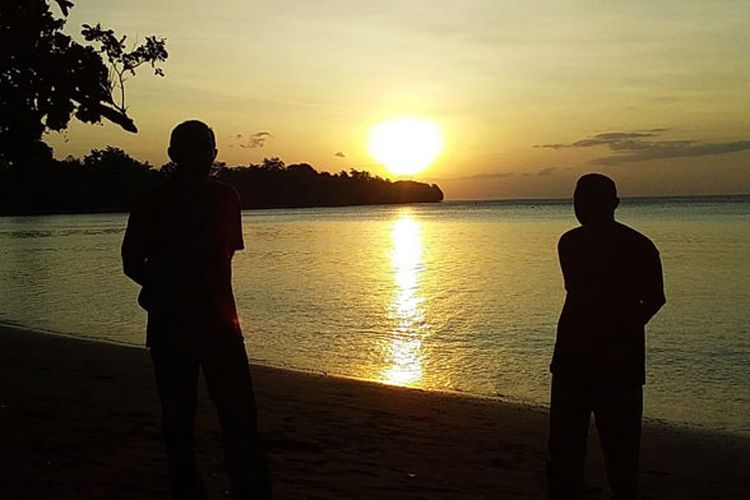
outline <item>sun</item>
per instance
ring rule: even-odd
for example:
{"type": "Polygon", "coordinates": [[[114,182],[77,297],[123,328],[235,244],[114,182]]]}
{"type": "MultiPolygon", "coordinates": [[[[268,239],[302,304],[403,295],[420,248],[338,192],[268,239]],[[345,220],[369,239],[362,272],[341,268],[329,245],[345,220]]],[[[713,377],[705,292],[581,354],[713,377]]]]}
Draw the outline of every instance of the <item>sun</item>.
{"type": "Polygon", "coordinates": [[[398,175],[410,175],[418,173],[430,166],[443,151],[443,142],[440,128],[433,122],[419,118],[405,117],[379,123],[370,130],[368,141],[368,149],[371,156],[386,167],[391,173],[398,175]]]}

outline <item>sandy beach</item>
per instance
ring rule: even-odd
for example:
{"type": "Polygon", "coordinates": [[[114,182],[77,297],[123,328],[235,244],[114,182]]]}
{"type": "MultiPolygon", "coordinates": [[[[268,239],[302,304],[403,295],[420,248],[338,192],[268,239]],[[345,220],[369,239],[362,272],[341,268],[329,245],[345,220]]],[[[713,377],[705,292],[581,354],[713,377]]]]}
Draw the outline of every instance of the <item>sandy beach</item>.
{"type": "MultiPolygon", "coordinates": [[[[261,433],[270,460],[276,498],[283,499],[426,499],[449,498],[541,499],[545,497],[546,414],[543,408],[451,394],[427,392],[321,375],[254,366],[255,387],[259,406],[261,433]]],[[[9,499],[146,499],[167,498],[165,456],[160,438],[158,404],[147,350],[56,336],[2,326],[0,342],[0,498],[9,499]]],[[[750,486],[750,439],[647,422],[643,434],[641,474],[644,499],[744,499],[750,486]]],[[[196,424],[198,455],[211,498],[226,497],[227,482],[222,466],[221,437],[216,418],[203,387],[196,424]]],[[[596,442],[592,439],[587,474],[590,498],[607,498],[603,466],[596,442]]]]}

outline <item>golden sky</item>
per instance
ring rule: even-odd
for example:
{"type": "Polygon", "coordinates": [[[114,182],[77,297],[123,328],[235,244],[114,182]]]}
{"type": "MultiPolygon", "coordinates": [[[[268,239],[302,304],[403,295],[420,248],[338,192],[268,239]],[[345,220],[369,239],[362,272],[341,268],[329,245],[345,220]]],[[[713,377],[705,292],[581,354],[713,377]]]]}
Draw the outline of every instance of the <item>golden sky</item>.
{"type": "Polygon", "coordinates": [[[156,34],[167,38],[166,78],[151,77],[147,68],[126,84],[129,112],[141,131],[135,136],[112,125],[94,126],[74,123],[64,135],[49,134],[58,158],[112,145],[159,166],[165,162],[168,133],[175,124],[190,117],[205,120],[217,133],[220,160],[230,165],[256,163],[268,156],[278,156],[288,163],[309,162],[319,170],[365,169],[377,175],[395,178],[368,155],[366,137],[371,126],[395,116],[411,116],[433,121],[442,129],[445,150],[432,166],[414,178],[439,183],[448,199],[557,197],[570,195],[574,180],[583,172],[598,171],[615,178],[624,196],[750,192],[750,3],[746,0],[514,1],[492,0],[446,1],[272,0],[76,0],[65,31],[77,34],[82,23],[101,23],[133,38],[156,34]]]}

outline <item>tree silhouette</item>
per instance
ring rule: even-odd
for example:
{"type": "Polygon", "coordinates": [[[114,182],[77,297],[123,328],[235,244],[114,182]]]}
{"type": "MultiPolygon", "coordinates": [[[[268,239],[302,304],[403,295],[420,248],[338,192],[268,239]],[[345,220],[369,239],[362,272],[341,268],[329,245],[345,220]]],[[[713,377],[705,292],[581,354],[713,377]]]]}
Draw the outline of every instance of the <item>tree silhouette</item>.
{"type": "Polygon", "coordinates": [[[46,0],[18,0],[0,2],[0,128],[0,166],[37,165],[50,162],[53,150],[41,140],[44,132],[66,130],[72,116],[85,123],[97,123],[106,119],[131,132],[136,132],[137,128],[126,112],[124,86],[128,75],[134,75],[136,68],[143,64],[149,64],[157,75],[163,76],[163,72],[157,65],[167,59],[165,40],[151,36],[146,38],[144,43],[128,51],[125,45],[126,37],[116,37],[113,31],[97,26],[84,25],[82,36],[93,45],[81,45],[62,31],[69,10],[73,5],[69,0],[56,0],[63,17],[55,19],[46,0]]]}
{"type": "MultiPolygon", "coordinates": [[[[61,161],[54,160],[34,168],[16,168],[0,170],[0,215],[80,212],[127,211],[147,192],[157,188],[174,174],[175,164],[168,163],[157,169],[132,157],[122,150],[114,147],[93,150],[81,160],[70,156],[61,161]]],[[[312,165],[305,163],[286,165],[280,158],[266,158],[261,164],[233,167],[227,167],[223,162],[216,162],[211,169],[211,176],[235,187],[239,193],[243,208],[284,208],[426,202],[440,202],[444,195],[438,186],[411,181],[392,181],[373,176],[369,172],[352,170],[352,176],[343,171],[337,174],[317,171],[312,165]]]]}

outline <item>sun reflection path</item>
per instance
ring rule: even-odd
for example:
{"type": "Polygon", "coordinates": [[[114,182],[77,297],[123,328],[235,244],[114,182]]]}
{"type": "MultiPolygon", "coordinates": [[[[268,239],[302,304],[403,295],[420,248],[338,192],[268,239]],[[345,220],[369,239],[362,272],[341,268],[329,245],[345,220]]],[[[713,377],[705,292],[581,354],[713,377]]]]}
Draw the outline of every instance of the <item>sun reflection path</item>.
{"type": "Polygon", "coordinates": [[[407,211],[394,223],[392,231],[393,250],[391,254],[391,263],[395,276],[396,292],[390,305],[389,316],[394,325],[389,346],[390,364],[383,373],[383,378],[386,383],[397,385],[413,385],[422,378],[422,338],[426,330],[423,305],[424,298],[419,295],[419,275],[423,267],[422,260],[423,248],[419,224],[407,211]]]}

